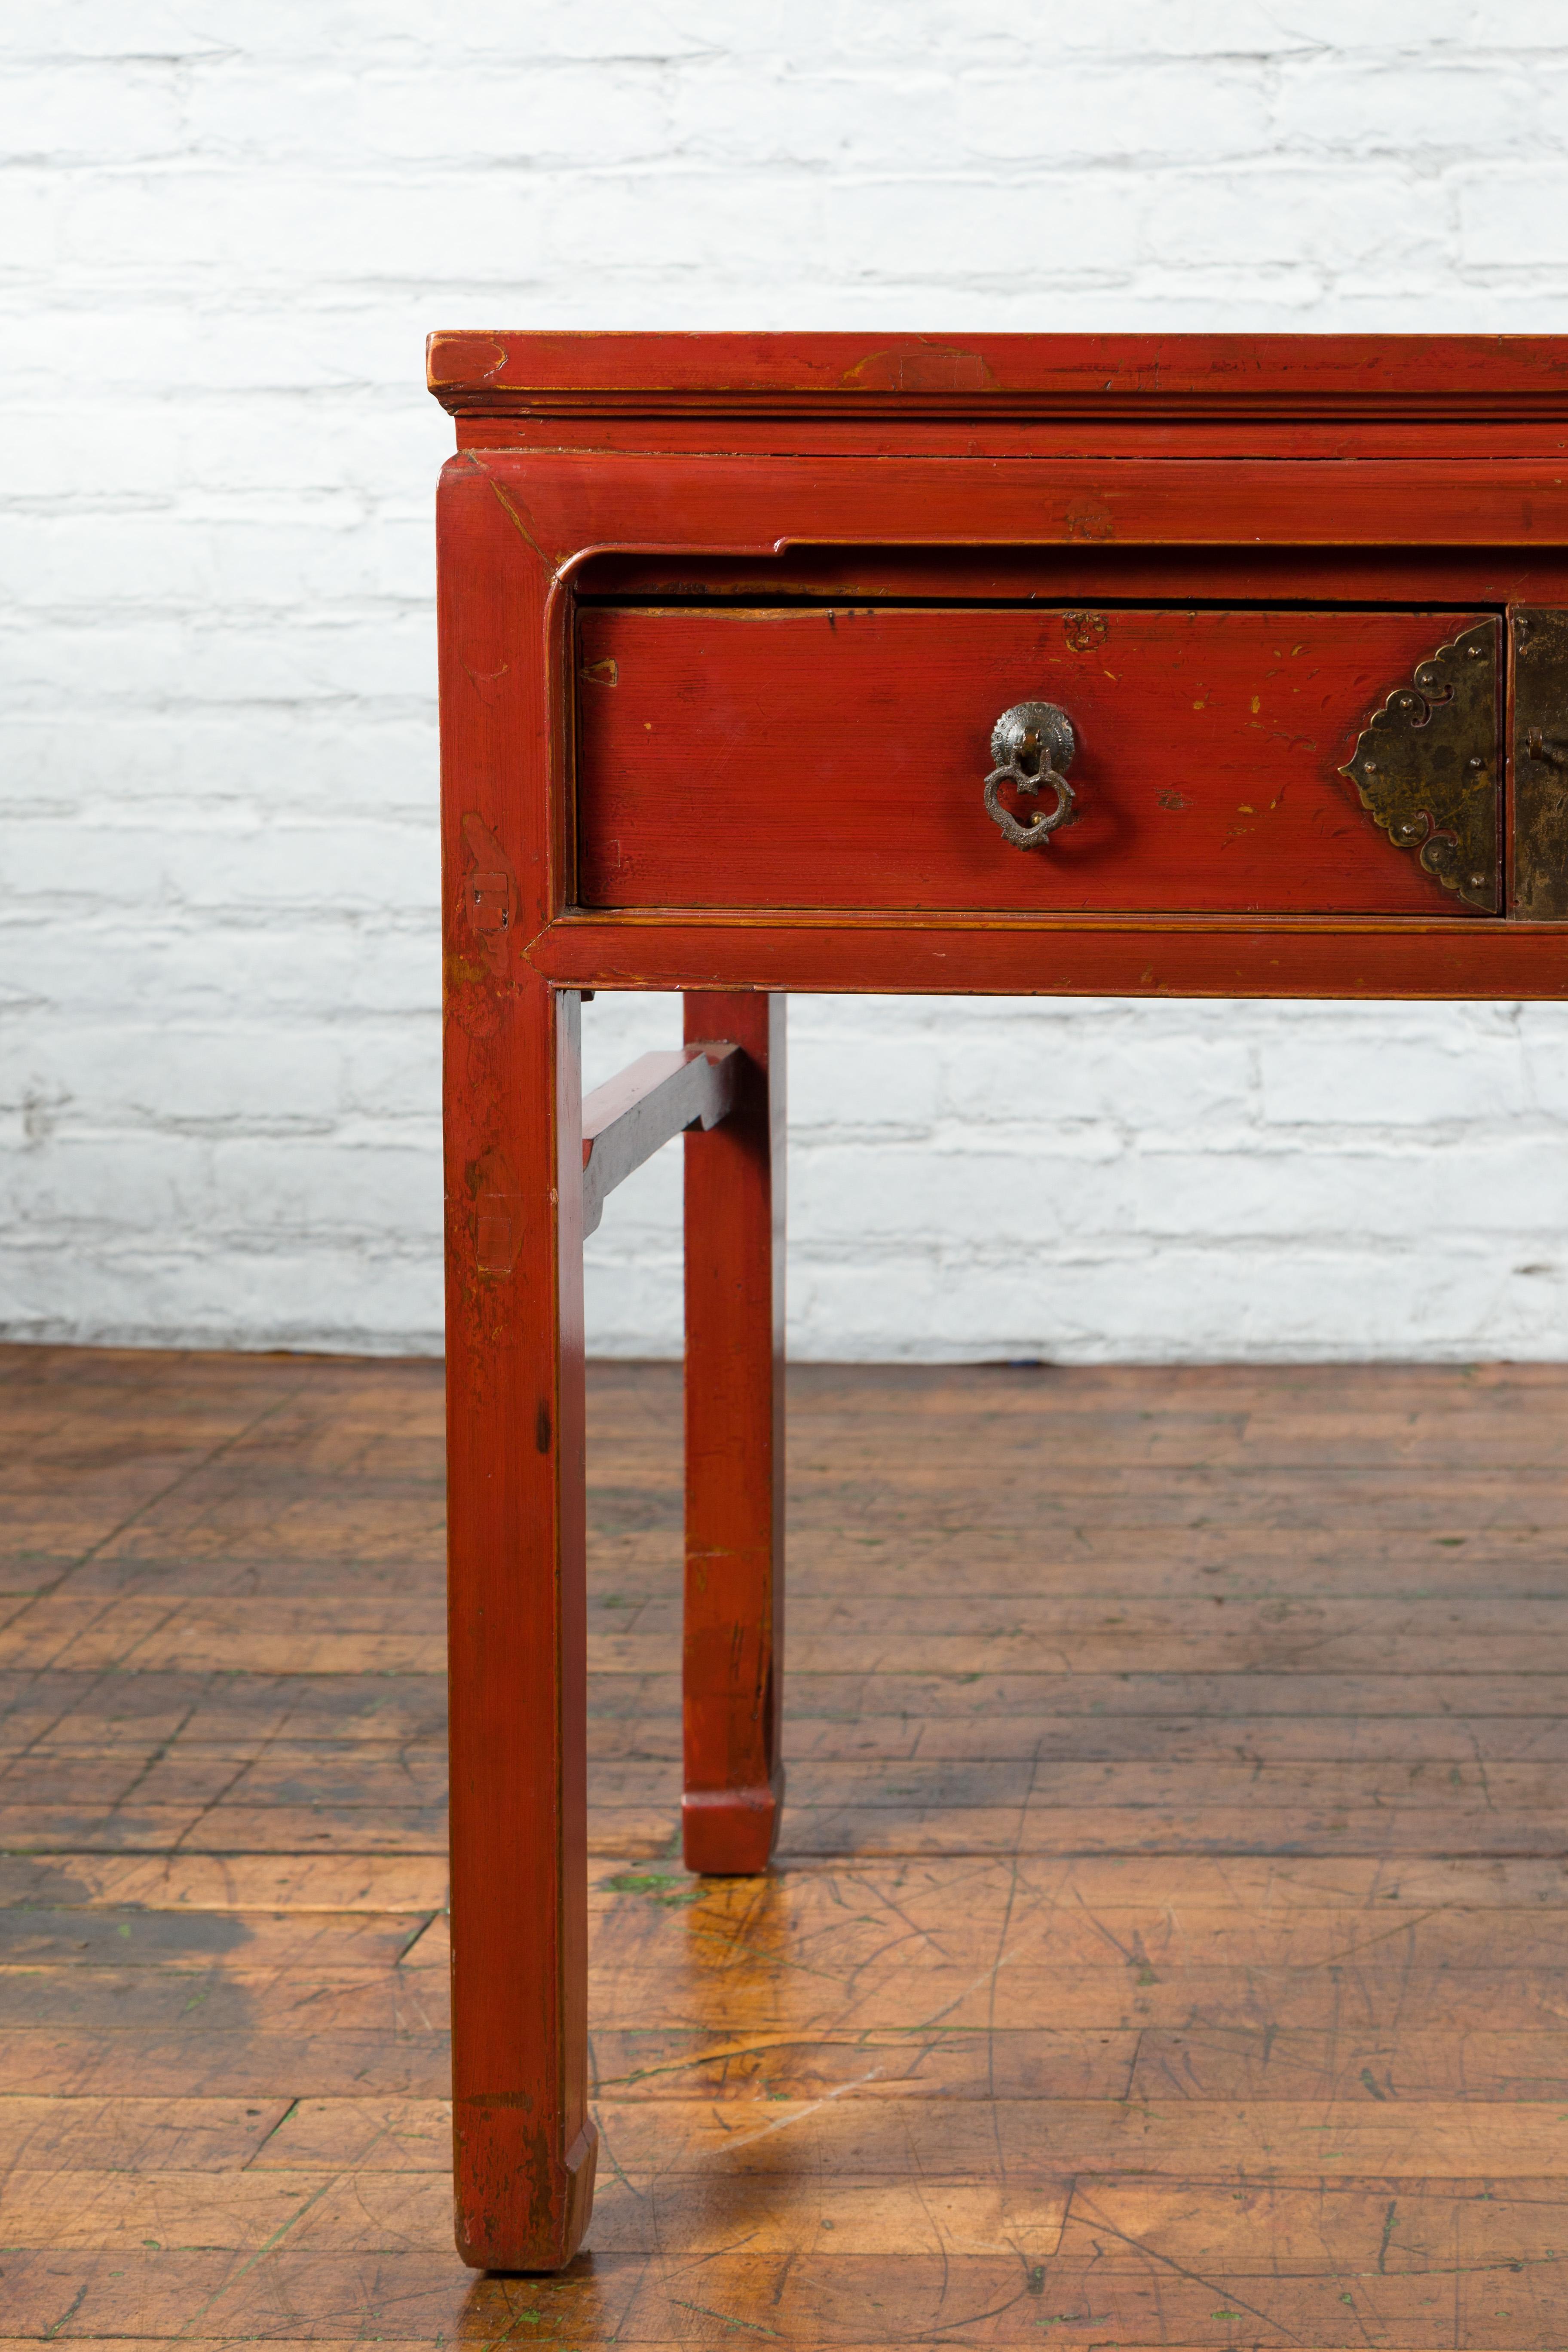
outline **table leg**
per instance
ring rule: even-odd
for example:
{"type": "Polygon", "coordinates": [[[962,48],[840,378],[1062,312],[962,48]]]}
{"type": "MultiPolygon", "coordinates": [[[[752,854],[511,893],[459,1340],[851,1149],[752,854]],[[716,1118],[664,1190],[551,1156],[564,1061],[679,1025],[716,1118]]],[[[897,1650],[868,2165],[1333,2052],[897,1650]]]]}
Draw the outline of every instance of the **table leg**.
{"type": "Polygon", "coordinates": [[[784,996],[693,992],[685,996],[685,1041],[726,1037],[742,1044],[748,1058],[734,1111],[710,1132],[689,1132],[685,1139],[686,1492],[683,1836],[686,1864],[696,1872],[745,1874],[764,1869],[776,1836],[784,1783],[780,1745],[784,1565],[784,996]]]}
{"type": "Polygon", "coordinates": [[[447,1299],[454,2110],[458,2248],[470,2264],[494,2270],[558,2270],[577,2250],[592,2205],[596,2132],[586,2113],[586,1901],[584,1477],[579,999],[529,977],[517,982],[498,1024],[448,1030],[447,1299]]]}

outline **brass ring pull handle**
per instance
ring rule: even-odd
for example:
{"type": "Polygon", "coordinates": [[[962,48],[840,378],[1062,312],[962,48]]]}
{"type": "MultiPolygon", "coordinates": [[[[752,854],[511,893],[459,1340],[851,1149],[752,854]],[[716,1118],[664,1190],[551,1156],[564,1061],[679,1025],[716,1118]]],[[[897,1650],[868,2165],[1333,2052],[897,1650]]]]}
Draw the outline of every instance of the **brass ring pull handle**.
{"type": "Polygon", "coordinates": [[[984,806],[1008,843],[1025,848],[1046,845],[1052,831],[1071,820],[1076,796],[1065,775],[1076,751],[1075,732],[1065,711],[1047,702],[1025,702],[1008,709],[997,720],[991,735],[991,753],[998,764],[984,782],[984,806]],[[1026,795],[1036,795],[1045,786],[1056,794],[1056,806],[1037,812],[1028,824],[1020,824],[1000,803],[997,790],[1006,782],[1026,795]]]}

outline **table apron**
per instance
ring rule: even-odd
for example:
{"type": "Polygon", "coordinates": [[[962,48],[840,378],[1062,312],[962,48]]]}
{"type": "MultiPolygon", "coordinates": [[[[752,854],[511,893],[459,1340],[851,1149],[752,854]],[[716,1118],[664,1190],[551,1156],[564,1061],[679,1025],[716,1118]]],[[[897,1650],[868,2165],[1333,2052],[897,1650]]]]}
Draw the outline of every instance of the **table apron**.
{"type": "Polygon", "coordinates": [[[1551,999],[1568,994],[1568,927],[1494,920],[1374,923],[1299,919],[1259,924],[999,922],[846,918],[719,919],[674,914],[655,918],[565,916],[542,929],[527,950],[532,969],[557,986],[599,990],[757,990],[792,992],[1310,998],[1551,999]]]}

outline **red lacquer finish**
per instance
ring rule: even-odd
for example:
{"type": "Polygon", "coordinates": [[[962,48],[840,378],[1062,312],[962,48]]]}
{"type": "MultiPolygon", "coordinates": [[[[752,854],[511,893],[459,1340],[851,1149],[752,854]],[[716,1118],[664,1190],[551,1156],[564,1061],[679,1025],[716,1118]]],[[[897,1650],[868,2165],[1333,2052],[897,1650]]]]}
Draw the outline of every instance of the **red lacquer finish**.
{"type": "Polygon", "coordinates": [[[879,456],[798,458],[742,448],[736,454],[466,449],[462,458],[495,483],[519,529],[563,580],[584,556],[608,550],[740,553],[757,559],[797,548],[1051,548],[1249,549],[1259,543],[1347,551],[1334,601],[1363,602],[1352,551],[1387,550],[1550,551],[1568,544],[1568,459],[1453,458],[1436,451],[1422,460],[1308,461],[1281,457],[1067,458],[879,456]]]}
{"type": "Polygon", "coordinates": [[[1348,414],[1466,419],[1492,407],[1568,421],[1568,346],[1557,336],[986,334],[976,335],[512,332],[504,330],[436,333],[428,340],[428,386],[458,415],[661,413],[921,415],[935,410],[975,421],[995,413],[1172,415],[1184,420],[1217,413],[1293,418],[1348,414]]]}
{"type": "Polygon", "coordinates": [[[764,1869],[775,1840],[784,1778],[780,1748],[784,1586],[784,999],[780,995],[688,993],[683,1008],[687,1044],[727,1035],[746,1050],[735,1111],[711,1132],[689,1131],[685,1139],[686,1454],[686,1548],[683,1676],[684,1754],[683,1845],[688,1867],[708,1873],[748,1873],[764,1869]]]}
{"type": "Polygon", "coordinates": [[[586,2113],[582,1171],[574,991],[680,989],[690,1035],[739,1038],[750,1055],[739,1110],[688,1144],[687,1856],[701,1870],[762,1868],[779,1812],[783,991],[1551,998],[1568,994],[1568,929],[1459,905],[1378,831],[1335,773],[1361,725],[1422,658],[1479,614],[1568,604],[1568,338],[616,336],[477,334],[434,338],[430,381],[459,428],[441,500],[456,2114],[459,2246],[476,2263],[549,2270],[572,2258],[589,2215],[595,2145],[586,2113]],[[1006,846],[980,807],[990,723],[1009,701],[1058,699],[1080,719],[1082,824],[1045,852],[1006,846]]]}
{"type": "Polygon", "coordinates": [[[595,2135],[586,2110],[585,1646],[581,1126],[577,998],[536,976],[521,950],[545,910],[549,858],[545,772],[550,739],[542,663],[515,660],[518,635],[542,643],[543,583],[487,486],[463,471],[447,477],[440,516],[446,984],[447,1215],[454,2097],[458,2243],[467,2261],[491,2269],[554,2269],[571,2258],[592,2209],[595,2135]]]}
{"type": "Polygon", "coordinates": [[[1297,919],[1268,923],[1195,920],[983,919],[697,918],[571,917],[553,925],[531,951],[537,968],[560,983],[647,991],[753,987],[783,992],[1226,998],[1553,999],[1568,993],[1568,926],[1491,921],[1405,923],[1297,919]]]}
{"type": "Polygon", "coordinates": [[[988,909],[1046,914],[1099,909],[1383,912],[1463,918],[1469,910],[1378,828],[1340,772],[1369,715],[1427,657],[1479,616],[1373,612],[852,607],[607,609],[584,612],[579,628],[578,899],[585,908],[658,908],[988,909]],[[1032,698],[1059,705],[1075,729],[1073,819],[1038,850],[1007,845],[983,804],[991,730],[1001,711],[1032,698]]]}

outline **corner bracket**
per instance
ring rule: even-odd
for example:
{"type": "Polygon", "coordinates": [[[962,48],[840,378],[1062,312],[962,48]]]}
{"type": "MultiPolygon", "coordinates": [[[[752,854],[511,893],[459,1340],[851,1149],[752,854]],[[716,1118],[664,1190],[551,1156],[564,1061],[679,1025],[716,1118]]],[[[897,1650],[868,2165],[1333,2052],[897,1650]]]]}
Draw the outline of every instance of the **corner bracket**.
{"type": "Polygon", "coordinates": [[[1351,761],[1340,771],[1356,788],[1362,803],[1397,847],[1415,851],[1421,867],[1444,887],[1480,910],[1495,914],[1500,910],[1499,819],[1500,771],[1498,682],[1500,622],[1493,616],[1477,623],[1415,667],[1412,685],[1394,688],[1359,737],[1351,761]]]}

